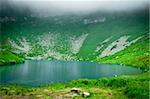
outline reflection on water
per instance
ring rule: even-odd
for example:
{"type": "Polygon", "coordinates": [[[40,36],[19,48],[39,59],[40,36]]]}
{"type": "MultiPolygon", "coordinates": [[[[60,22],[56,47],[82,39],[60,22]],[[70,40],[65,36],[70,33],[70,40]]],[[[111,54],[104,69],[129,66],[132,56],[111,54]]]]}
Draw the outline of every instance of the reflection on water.
{"type": "Polygon", "coordinates": [[[13,84],[26,85],[31,86],[35,86],[46,85],[51,83],[64,82],[77,79],[84,78],[96,78],[107,77],[111,77],[115,75],[130,75],[137,74],[142,72],[142,70],[135,68],[126,66],[114,65],[103,64],[87,62],[69,61],[57,61],[39,60],[28,60],[23,64],[19,64],[10,66],[6,66],[0,67],[0,83],[3,84],[9,84],[9,83],[13,84]]]}

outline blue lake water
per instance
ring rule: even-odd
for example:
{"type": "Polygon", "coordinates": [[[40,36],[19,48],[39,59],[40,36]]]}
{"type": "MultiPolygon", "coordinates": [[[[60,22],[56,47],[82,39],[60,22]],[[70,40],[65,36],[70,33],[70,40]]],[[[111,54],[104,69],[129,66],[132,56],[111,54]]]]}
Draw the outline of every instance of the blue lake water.
{"type": "Polygon", "coordinates": [[[142,69],[141,71],[140,69],[128,66],[115,65],[101,64],[93,62],[74,61],[57,61],[39,60],[28,60],[23,64],[19,64],[7,66],[0,67],[0,83],[3,84],[15,84],[29,86],[40,86],[55,83],[61,82],[65,82],[78,79],[85,78],[92,79],[106,77],[112,77],[116,75],[132,75],[142,73],[142,69]]]}

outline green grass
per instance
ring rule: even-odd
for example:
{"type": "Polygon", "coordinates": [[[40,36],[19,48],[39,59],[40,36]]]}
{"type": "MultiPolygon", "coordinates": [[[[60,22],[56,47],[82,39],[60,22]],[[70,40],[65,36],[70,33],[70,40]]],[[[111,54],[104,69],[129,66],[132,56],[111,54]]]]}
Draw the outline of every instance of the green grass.
{"type": "Polygon", "coordinates": [[[24,62],[24,59],[19,57],[11,52],[7,51],[1,51],[0,54],[0,66],[3,65],[13,64],[20,63],[24,62]]]}
{"type": "MultiPolygon", "coordinates": [[[[48,99],[54,98],[53,99],[59,98],[63,99],[64,98],[71,98],[72,94],[70,91],[73,87],[78,88],[82,91],[81,92],[87,91],[85,92],[90,92],[90,94],[91,94],[89,98],[93,98],[95,99],[99,98],[106,99],[126,99],[130,98],[141,99],[148,99],[149,95],[149,88],[148,86],[150,77],[148,76],[149,74],[149,72],[141,74],[132,76],[124,76],[108,78],[96,79],[84,79],[76,80],[66,83],[60,83],[52,85],[41,87],[25,87],[13,85],[4,86],[0,86],[0,94],[1,98],[11,98],[13,97],[14,99],[19,98],[23,98],[27,97],[33,99],[31,98],[48,99]]],[[[75,98],[79,99],[82,98],[82,95],[78,95],[75,98]]]]}
{"type": "MultiPolygon", "coordinates": [[[[76,55],[78,59],[87,60],[92,60],[96,58],[96,55],[93,55],[94,52],[98,44],[99,44],[106,39],[112,37],[110,41],[109,42],[105,44],[105,48],[111,43],[115,40],[119,39],[121,36],[125,36],[127,35],[131,36],[129,40],[133,40],[149,31],[149,23],[148,10],[143,9],[137,11],[112,13],[106,12],[97,12],[86,15],[67,15],[57,16],[53,17],[53,16],[45,18],[33,17],[27,17],[27,20],[24,20],[23,17],[16,17],[16,21],[14,22],[3,22],[1,27],[2,35],[1,39],[4,43],[8,43],[7,40],[9,38],[13,40],[17,43],[19,43],[18,39],[25,37],[28,42],[31,43],[32,49],[32,50],[28,56],[36,56],[41,55],[49,49],[44,48],[40,46],[37,42],[37,38],[38,36],[46,34],[50,32],[55,34],[59,34],[60,32],[60,36],[57,40],[58,43],[57,43],[55,47],[52,47],[53,50],[64,54],[71,54],[69,45],[70,46],[67,40],[69,40],[69,37],[73,37],[75,36],[77,37],[84,33],[88,34],[88,35],[81,48],[78,54],[76,55]],[[91,24],[85,24],[83,23],[85,19],[94,20],[100,17],[106,17],[106,21],[104,22],[95,23],[91,24]],[[55,24],[60,21],[64,22],[62,23],[64,24],[55,24]],[[57,17],[58,21],[54,21],[57,17]]],[[[54,56],[49,56],[52,57],[54,56]]]]}
{"type": "Polygon", "coordinates": [[[139,67],[148,69],[150,65],[149,58],[150,60],[150,56],[149,52],[150,54],[149,47],[149,40],[148,35],[146,35],[147,37],[142,38],[142,39],[128,47],[122,51],[119,52],[113,55],[105,57],[100,59],[96,59],[96,61],[103,63],[114,64],[122,64],[126,65],[139,67]]]}
{"type": "MultiPolygon", "coordinates": [[[[21,18],[17,18],[16,22],[2,23],[2,32],[3,34],[1,38],[3,42],[7,41],[8,36],[9,37],[14,40],[16,40],[19,38],[26,37],[34,45],[35,43],[35,52],[31,54],[36,55],[43,51],[40,47],[38,48],[36,44],[35,38],[39,35],[50,32],[55,33],[61,33],[64,39],[61,39],[64,44],[65,36],[78,36],[83,33],[87,33],[89,34],[82,47],[78,54],[79,58],[82,57],[86,59],[87,57],[93,60],[97,56],[92,56],[93,52],[98,44],[104,40],[112,36],[112,38],[106,45],[106,46],[115,40],[122,36],[129,35],[131,36],[130,41],[146,33],[149,29],[148,21],[149,17],[148,16],[148,12],[142,11],[137,12],[125,14],[124,12],[105,15],[107,18],[106,22],[86,25],[83,24],[83,20],[87,18],[94,19],[104,14],[98,12],[97,15],[93,14],[88,16],[75,16],[73,19],[69,16],[59,16],[58,18],[64,22],[64,26],[59,25],[55,25],[54,18],[49,18],[45,19],[39,18],[30,18],[29,16],[27,21],[25,21],[21,18]],[[76,21],[71,23],[72,19],[76,21]],[[113,16],[116,19],[112,19],[113,16]]],[[[96,99],[124,99],[128,98],[133,99],[149,99],[149,82],[150,78],[149,75],[149,71],[142,74],[129,76],[124,76],[108,78],[96,79],[84,79],[76,80],[65,83],[60,83],[52,85],[41,87],[29,87],[14,85],[0,85],[0,98],[9,99],[13,98],[14,99],[44,99],[71,98],[72,94],[70,91],[72,87],[80,88],[82,92],[85,91],[92,93],[89,98],[96,99]]],[[[149,54],[149,38],[145,37],[137,42],[138,43],[133,44],[124,50],[113,55],[99,59],[94,60],[102,63],[113,64],[120,64],[134,66],[146,69],[148,69],[150,65],[149,62],[150,55],[149,54]]],[[[24,61],[16,55],[8,51],[3,51],[5,52],[0,52],[0,65],[4,64],[15,63],[19,63],[24,61]]],[[[73,98],[77,98],[81,99],[83,95],[79,95],[73,98]]],[[[61,51],[67,51],[63,50],[57,49],[61,51]]]]}
{"type": "MultiPolygon", "coordinates": [[[[14,85],[0,85],[0,98],[9,99],[11,98],[16,99],[20,98],[35,99],[33,98],[42,99],[54,99],[61,98],[59,99],[70,98],[80,99],[84,97],[80,94],[78,94],[75,98],[73,93],[69,91],[73,88],[79,88],[82,92],[87,91],[85,92],[90,92],[90,96],[87,98],[94,99],[99,99],[97,98],[106,99],[149,99],[149,85],[150,75],[149,77],[150,72],[148,71],[146,72],[141,74],[129,76],[126,75],[122,76],[109,78],[93,79],[85,79],[75,80],[65,83],[59,83],[51,85],[40,87],[29,87],[14,85]]],[[[148,69],[150,65],[149,64],[149,38],[145,36],[142,39],[128,47],[122,51],[110,56],[99,59],[95,61],[97,61],[105,63],[114,64],[123,64],[125,65],[136,66],[141,68],[148,69]]],[[[5,52],[4,54],[3,52],[3,56],[8,56],[10,57],[5,57],[5,61],[6,59],[8,60],[12,58],[18,59],[18,57],[14,56],[15,55],[9,52],[5,52]]]]}

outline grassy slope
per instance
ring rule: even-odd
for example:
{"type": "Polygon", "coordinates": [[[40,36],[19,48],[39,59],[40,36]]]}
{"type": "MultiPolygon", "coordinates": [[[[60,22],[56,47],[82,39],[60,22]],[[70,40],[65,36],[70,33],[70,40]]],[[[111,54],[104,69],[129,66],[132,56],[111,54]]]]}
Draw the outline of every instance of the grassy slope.
{"type": "Polygon", "coordinates": [[[92,57],[92,56],[88,54],[92,54],[92,51],[93,53],[97,45],[98,44],[104,40],[110,37],[112,37],[112,40],[107,44],[109,44],[120,37],[125,35],[129,35],[133,38],[132,39],[144,34],[146,30],[147,32],[148,30],[148,24],[146,19],[144,20],[142,20],[142,17],[135,17],[135,19],[131,17],[127,18],[123,19],[124,18],[117,20],[113,20],[106,22],[103,24],[92,25],[89,30],[89,32],[90,32],[88,37],[82,47],[79,54],[84,57],[92,57]],[[123,21],[123,25],[122,23],[123,21]]]}
{"type": "MultiPolygon", "coordinates": [[[[71,98],[72,94],[70,91],[71,89],[75,87],[81,89],[82,93],[84,91],[90,92],[91,94],[90,98],[99,99],[99,98],[110,99],[125,99],[129,98],[144,99],[148,99],[149,95],[149,86],[148,88],[149,80],[149,74],[148,72],[143,74],[131,76],[125,76],[109,78],[105,78],[92,80],[86,79],[76,80],[63,84],[63,83],[51,85],[52,86],[39,87],[35,88],[31,87],[24,87],[11,85],[7,86],[1,86],[0,89],[0,94],[1,98],[19,98],[33,98],[44,99],[46,98],[51,99],[51,98],[55,99],[57,98],[62,99],[67,98],[71,98]]],[[[80,98],[83,96],[79,95],[75,98],[80,98]]]]}
{"type": "MultiPolygon", "coordinates": [[[[91,94],[90,98],[94,98],[95,99],[99,98],[110,99],[125,99],[129,98],[142,99],[148,99],[149,97],[149,79],[150,79],[149,75],[149,71],[142,74],[135,75],[131,76],[124,76],[108,78],[96,79],[84,79],[76,80],[66,83],[61,83],[43,87],[31,88],[33,87],[24,87],[11,85],[7,86],[1,86],[0,89],[0,96],[3,98],[37,98],[41,99],[50,98],[56,99],[57,98],[63,99],[64,98],[70,98],[72,97],[72,93],[70,91],[73,87],[80,88],[82,92],[85,91],[90,92],[91,94]]],[[[141,61],[141,58],[146,57],[144,53],[148,53],[148,38],[145,38],[132,45],[126,49],[114,55],[104,58],[100,60],[100,59],[97,61],[102,61],[105,63],[110,63],[127,64],[133,66],[139,66],[144,68],[148,68],[148,63],[144,64],[142,63],[145,61],[141,61]],[[115,56],[124,57],[126,61],[125,62],[123,58],[121,58],[116,61],[114,59],[115,56]],[[139,60],[137,61],[135,57],[135,56],[139,57],[140,61],[139,60]],[[136,51],[132,50],[136,48],[136,51]],[[130,58],[128,60],[128,57],[132,57],[130,58]]],[[[82,98],[82,95],[78,95],[78,96],[74,98],[82,98]]]]}
{"type": "Polygon", "coordinates": [[[148,37],[145,37],[140,40],[134,44],[133,44],[124,50],[117,53],[113,55],[109,56],[99,59],[95,60],[102,63],[121,64],[129,65],[145,68],[149,68],[150,64],[149,61],[150,57],[149,50],[149,39],[147,34],[146,36],[148,37]]]}
{"type": "Polygon", "coordinates": [[[77,53],[78,58],[82,58],[85,60],[91,60],[95,59],[96,55],[93,55],[93,53],[99,43],[106,39],[110,37],[112,37],[112,39],[105,45],[107,46],[115,40],[120,38],[121,36],[130,35],[131,37],[130,39],[132,40],[144,34],[149,29],[148,26],[149,22],[148,21],[149,17],[148,16],[148,11],[142,10],[143,11],[125,12],[107,13],[98,12],[87,15],[83,15],[79,16],[75,15],[61,16],[50,17],[44,18],[36,18],[26,17],[29,19],[25,20],[24,21],[23,17],[17,17],[15,22],[6,22],[2,23],[2,38],[4,42],[5,42],[8,37],[12,39],[17,41],[18,38],[20,38],[24,37],[31,43],[34,50],[32,51],[33,55],[31,56],[37,56],[41,54],[43,54],[44,51],[42,49],[37,43],[36,39],[38,35],[46,34],[50,32],[53,33],[60,33],[61,37],[61,38],[57,39],[58,42],[62,42],[63,46],[59,43],[54,49],[57,49],[56,52],[66,53],[67,52],[69,48],[64,45],[65,44],[67,45],[65,41],[67,40],[66,38],[75,36],[79,36],[83,33],[87,33],[88,35],[80,50],[78,54],[77,53]],[[104,17],[102,16],[106,17],[106,21],[105,22],[101,22],[89,24],[84,24],[84,19],[93,20],[97,19],[99,17],[104,17]],[[62,47],[67,50],[60,50],[61,45],[62,47]],[[62,20],[62,24],[57,24],[55,23],[61,22],[62,20]],[[56,17],[59,20],[55,21],[56,17]]]}
{"type": "Polygon", "coordinates": [[[11,64],[22,63],[24,60],[21,58],[20,58],[16,55],[8,51],[1,51],[0,54],[0,65],[6,65],[11,64]]]}
{"type": "MultiPolygon", "coordinates": [[[[0,86],[0,98],[33,98],[33,97],[41,99],[42,98],[55,98],[53,99],[60,98],[71,97],[70,89],[74,87],[80,88],[83,91],[87,91],[91,93],[90,99],[91,98],[106,98],[111,99],[109,98],[118,99],[135,98],[144,99],[148,99],[149,93],[149,86],[148,88],[149,80],[149,72],[147,72],[142,74],[131,76],[125,76],[109,78],[97,79],[94,80],[84,79],[72,81],[64,84],[62,83],[49,86],[33,88],[29,87],[24,87],[11,85],[7,86],[0,86]]],[[[69,32],[73,33],[72,35],[77,33],[78,35],[82,33],[83,32],[89,33],[89,35],[87,39],[83,45],[79,54],[81,56],[86,57],[88,53],[93,52],[94,49],[95,51],[96,46],[98,43],[115,34],[114,40],[120,37],[115,36],[117,35],[120,36],[125,35],[132,35],[135,39],[135,37],[140,35],[148,29],[148,19],[147,17],[145,18],[146,15],[140,13],[140,15],[129,16],[129,18],[122,19],[118,18],[114,21],[108,21],[108,23],[83,26],[79,24],[75,24],[75,26],[71,26],[74,24],[67,24],[65,28],[62,26],[54,26],[53,25],[50,19],[50,21],[44,21],[47,23],[43,23],[42,24],[43,20],[35,19],[28,20],[28,22],[26,23],[18,21],[18,23],[10,23],[10,26],[6,25],[8,24],[3,24],[2,30],[7,38],[8,37],[12,34],[13,34],[14,38],[15,38],[17,34],[15,35],[12,33],[18,33],[18,36],[21,30],[22,33],[20,35],[22,36],[26,36],[31,38],[34,37],[29,35],[26,33],[31,33],[35,32],[36,34],[35,35],[42,33],[51,31],[52,32],[56,31],[56,33],[59,32],[68,33],[69,35],[69,32]],[[31,25],[31,20],[34,24],[31,25]],[[44,28],[39,28],[41,27],[46,27],[44,28]],[[53,26],[53,27],[49,27],[49,26],[53,26]],[[124,24],[121,23],[123,22],[124,24]],[[11,34],[6,34],[9,33],[11,34]]],[[[148,53],[148,39],[147,39],[132,45],[132,46],[116,54],[102,59],[98,59],[97,61],[105,63],[110,63],[125,64],[133,66],[139,66],[144,68],[148,68],[148,57],[150,56],[144,53],[148,53]]],[[[2,59],[7,61],[10,62],[15,60],[19,60],[19,58],[15,55],[9,52],[3,52],[5,53],[0,53],[0,63],[3,63],[2,59]]],[[[75,98],[81,98],[81,95],[79,95],[75,98]]]]}

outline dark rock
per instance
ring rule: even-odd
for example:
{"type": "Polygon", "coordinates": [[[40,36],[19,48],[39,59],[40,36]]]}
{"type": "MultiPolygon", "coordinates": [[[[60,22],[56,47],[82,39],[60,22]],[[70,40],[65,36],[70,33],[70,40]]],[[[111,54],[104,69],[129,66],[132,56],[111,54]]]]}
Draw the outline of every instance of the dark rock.
{"type": "Polygon", "coordinates": [[[71,91],[72,92],[80,94],[79,93],[81,92],[80,89],[76,88],[72,88],[71,91]]]}

